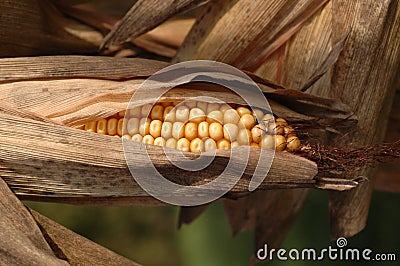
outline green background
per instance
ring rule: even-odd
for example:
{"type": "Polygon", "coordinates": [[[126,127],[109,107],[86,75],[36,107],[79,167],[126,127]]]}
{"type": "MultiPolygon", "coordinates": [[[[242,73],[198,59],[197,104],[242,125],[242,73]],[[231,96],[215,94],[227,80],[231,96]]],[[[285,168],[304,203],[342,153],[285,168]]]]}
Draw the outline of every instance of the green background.
{"type": "MultiPolygon", "coordinates": [[[[173,206],[157,207],[92,207],[45,203],[26,202],[27,205],[78,233],[122,255],[145,265],[185,265],[189,266],[238,265],[247,265],[248,260],[253,253],[253,244],[254,232],[244,232],[232,238],[221,203],[214,203],[192,224],[183,226],[179,231],[177,228],[178,208],[173,206]]],[[[360,234],[348,239],[347,247],[356,248],[371,248],[374,252],[387,253],[396,253],[397,263],[387,262],[382,262],[382,265],[400,265],[400,194],[374,191],[367,227],[360,234]]],[[[326,191],[313,190],[310,195],[300,215],[285,241],[282,247],[288,249],[316,248],[317,250],[331,246],[336,247],[335,241],[329,240],[329,220],[327,204],[328,200],[326,191]]],[[[321,262],[299,261],[278,261],[276,258],[272,261],[260,264],[275,265],[321,265],[321,262]]],[[[354,265],[354,261],[329,261],[325,260],[323,265],[354,265]]],[[[376,265],[376,262],[362,262],[361,265],[376,265]]]]}

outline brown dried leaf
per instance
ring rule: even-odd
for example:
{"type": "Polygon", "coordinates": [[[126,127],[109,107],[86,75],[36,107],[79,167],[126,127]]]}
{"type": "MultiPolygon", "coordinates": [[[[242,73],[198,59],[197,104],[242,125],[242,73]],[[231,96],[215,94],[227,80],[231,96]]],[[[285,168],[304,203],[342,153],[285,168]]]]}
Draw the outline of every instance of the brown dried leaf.
{"type": "Polygon", "coordinates": [[[209,0],[170,0],[166,1],[146,0],[138,0],[132,7],[123,18],[104,39],[101,47],[107,47],[114,44],[120,44],[129,41],[146,32],[154,28],[169,18],[176,14],[207,2],[209,0]]]}
{"type": "Polygon", "coordinates": [[[82,54],[95,53],[97,49],[96,45],[75,36],[71,33],[79,34],[86,33],[95,34],[86,28],[80,28],[77,32],[77,27],[82,26],[75,22],[66,18],[48,1],[32,1],[25,0],[21,1],[0,1],[0,29],[2,41],[0,43],[0,57],[58,54],[82,54]]]}

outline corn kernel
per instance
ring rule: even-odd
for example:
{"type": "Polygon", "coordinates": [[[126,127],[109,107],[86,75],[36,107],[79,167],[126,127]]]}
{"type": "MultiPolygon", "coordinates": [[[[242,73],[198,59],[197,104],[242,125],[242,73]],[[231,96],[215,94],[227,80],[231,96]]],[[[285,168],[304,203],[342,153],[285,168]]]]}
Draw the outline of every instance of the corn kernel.
{"type": "Polygon", "coordinates": [[[211,111],[207,116],[207,122],[210,124],[214,122],[224,123],[223,122],[223,114],[222,112],[218,110],[213,110],[215,111],[211,111]]]}
{"type": "Polygon", "coordinates": [[[275,145],[274,138],[270,135],[264,134],[264,136],[262,138],[261,144],[260,142],[262,148],[267,149],[275,149],[275,145]]]}
{"type": "Polygon", "coordinates": [[[190,151],[193,152],[203,152],[204,150],[204,145],[203,141],[199,138],[195,138],[191,141],[190,146],[190,151]]]}
{"type": "Polygon", "coordinates": [[[102,134],[107,134],[107,120],[105,119],[100,119],[99,121],[98,119],[97,126],[97,133],[102,134]]]}
{"type": "Polygon", "coordinates": [[[185,104],[189,109],[194,108],[197,106],[197,105],[196,101],[186,101],[184,102],[185,104]]]}
{"type": "Polygon", "coordinates": [[[216,143],[213,139],[209,138],[207,138],[204,142],[204,148],[206,152],[211,150],[215,150],[217,148],[216,143]]]}
{"type": "Polygon", "coordinates": [[[197,137],[198,133],[197,128],[198,130],[198,127],[196,123],[190,122],[185,125],[185,138],[191,141],[195,138],[197,137]]]}
{"type": "Polygon", "coordinates": [[[132,141],[141,142],[142,142],[143,138],[142,135],[138,134],[136,134],[132,136],[131,139],[132,141]]]}
{"type": "Polygon", "coordinates": [[[142,106],[141,111],[141,116],[144,117],[148,117],[150,116],[150,112],[152,107],[152,104],[146,104],[142,106]]]}
{"type": "Polygon", "coordinates": [[[153,136],[149,135],[145,135],[142,140],[143,143],[150,144],[154,144],[154,140],[153,136]]]}
{"type": "Polygon", "coordinates": [[[250,145],[251,141],[252,143],[252,138],[250,130],[244,128],[239,130],[237,140],[240,146],[241,145],[250,145]]]}
{"type": "Polygon", "coordinates": [[[259,147],[261,146],[257,143],[253,142],[249,145],[252,147],[259,147]]]}
{"type": "Polygon", "coordinates": [[[135,117],[136,118],[130,118],[128,121],[127,126],[126,124],[127,132],[131,135],[133,135],[139,133],[139,127],[140,121],[139,119],[135,117]]]}
{"type": "Polygon", "coordinates": [[[184,135],[184,124],[181,122],[175,122],[174,124],[173,122],[172,135],[173,137],[178,140],[179,139],[183,137],[184,135]]]}
{"type": "Polygon", "coordinates": [[[87,131],[92,132],[96,132],[97,130],[97,121],[93,121],[89,122],[85,124],[85,128],[83,128],[87,131]]]}
{"type": "Polygon", "coordinates": [[[121,138],[123,139],[130,140],[133,138],[131,136],[126,134],[127,135],[123,135],[121,138]]]}
{"type": "Polygon", "coordinates": [[[252,138],[255,143],[260,143],[262,139],[262,136],[263,132],[260,126],[261,125],[258,125],[254,126],[251,130],[252,138]]]}
{"type": "Polygon", "coordinates": [[[235,148],[240,146],[238,142],[236,141],[235,141],[231,143],[231,148],[235,148]]]}
{"type": "Polygon", "coordinates": [[[242,128],[245,127],[243,128],[251,129],[256,123],[256,122],[252,114],[250,114],[244,113],[240,118],[238,126],[242,128]]]}
{"type": "Polygon", "coordinates": [[[206,117],[204,111],[199,108],[194,108],[190,110],[189,116],[189,120],[192,122],[199,123],[203,121],[205,121],[206,117]]]}
{"type": "Polygon", "coordinates": [[[181,150],[182,151],[186,152],[190,151],[190,141],[185,138],[180,138],[177,142],[177,149],[181,150]]]}
{"type": "Polygon", "coordinates": [[[258,109],[254,109],[253,112],[254,117],[257,119],[257,122],[261,122],[263,120],[264,114],[262,110],[258,109]]]}
{"type": "Polygon", "coordinates": [[[158,137],[154,139],[154,145],[161,146],[165,146],[166,144],[166,142],[164,138],[162,137],[158,137]]]}
{"type": "Polygon", "coordinates": [[[163,118],[164,107],[162,105],[156,104],[158,105],[154,105],[151,111],[151,112],[150,116],[152,120],[162,120],[163,118]]]}
{"type": "Polygon", "coordinates": [[[118,111],[118,115],[121,119],[122,118],[126,115],[126,110],[124,110],[119,112],[118,111]]]}
{"type": "Polygon", "coordinates": [[[155,138],[160,137],[161,135],[162,122],[159,120],[152,120],[149,127],[149,133],[155,138]]]}
{"type": "Polygon", "coordinates": [[[240,116],[244,116],[242,115],[247,114],[253,115],[252,114],[251,110],[245,107],[238,107],[236,110],[240,116]]]}
{"type": "Polygon", "coordinates": [[[276,135],[274,136],[275,144],[275,150],[277,151],[281,151],[285,150],[286,146],[286,140],[284,136],[280,135],[276,135]]]}
{"type": "Polygon", "coordinates": [[[229,149],[231,148],[231,144],[228,140],[224,139],[220,139],[217,143],[217,148],[220,149],[229,149]]]}
{"type": "Polygon", "coordinates": [[[189,117],[189,108],[181,105],[176,110],[175,117],[176,121],[186,123],[189,117]]]}
{"type": "Polygon", "coordinates": [[[175,120],[175,111],[173,106],[168,106],[166,107],[165,108],[163,114],[163,120],[169,122],[173,123],[175,120]]]}
{"type": "Polygon", "coordinates": [[[167,140],[165,146],[169,148],[173,148],[176,149],[177,145],[177,140],[173,138],[171,138],[167,140]]]}
{"type": "Polygon", "coordinates": [[[151,120],[148,118],[142,118],[141,120],[140,118],[139,125],[139,133],[143,136],[149,134],[149,129],[151,120]]]}
{"type": "Polygon", "coordinates": [[[290,136],[292,137],[288,137],[286,143],[287,141],[287,145],[286,146],[289,151],[295,151],[299,148],[301,143],[300,144],[300,140],[295,136],[290,136]]]}
{"type": "Polygon", "coordinates": [[[238,124],[240,117],[236,110],[233,109],[229,109],[224,112],[224,121],[223,119],[224,124],[232,123],[233,124],[238,124]]]}
{"type": "Polygon", "coordinates": [[[209,133],[210,137],[216,141],[217,141],[223,138],[223,129],[221,124],[216,122],[209,124],[209,133]]]}
{"type": "Polygon", "coordinates": [[[118,121],[117,129],[117,133],[120,137],[121,136],[127,133],[126,127],[127,123],[128,120],[124,118],[120,118],[118,121]]]}
{"type": "Polygon", "coordinates": [[[262,117],[264,118],[262,119],[264,123],[267,123],[274,122],[274,116],[271,114],[266,114],[262,117]]]}
{"type": "Polygon", "coordinates": [[[164,122],[162,125],[161,132],[161,136],[166,139],[168,139],[172,137],[172,132],[173,124],[170,122],[164,122]]]}
{"type": "Polygon", "coordinates": [[[200,138],[204,138],[209,137],[209,123],[205,121],[204,121],[200,123],[199,122],[198,129],[198,135],[200,138]]]}
{"type": "Polygon", "coordinates": [[[117,130],[118,120],[116,118],[112,118],[107,121],[107,129],[108,135],[114,136],[117,132],[117,130]]]}
{"type": "Polygon", "coordinates": [[[136,108],[129,109],[128,112],[129,117],[133,117],[140,118],[141,116],[141,108],[139,107],[134,107],[136,108]]]}
{"type": "Polygon", "coordinates": [[[236,140],[237,139],[238,131],[238,126],[234,124],[228,123],[229,124],[225,124],[223,127],[224,138],[227,140],[231,141],[231,142],[236,140]]]}

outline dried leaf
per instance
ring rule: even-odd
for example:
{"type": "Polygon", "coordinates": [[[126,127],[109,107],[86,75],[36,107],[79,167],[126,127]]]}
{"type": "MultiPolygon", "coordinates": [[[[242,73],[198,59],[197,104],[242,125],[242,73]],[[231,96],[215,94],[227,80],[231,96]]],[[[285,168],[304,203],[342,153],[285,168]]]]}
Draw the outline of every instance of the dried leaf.
{"type": "Polygon", "coordinates": [[[119,255],[85,238],[60,225],[46,217],[32,210],[31,211],[32,215],[40,227],[40,229],[45,236],[51,247],[58,257],[63,257],[72,265],[94,265],[103,266],[121,265],[134,266],[138,264],[119,255]]]}
{"type": "Polygon", "coordinates": [[[327,72],[329,71],[336,62],[337,61],[346,41],[350,33],[350,32],[344,36],[342,40],[335,44],[332,50],[328,56],[322,64],[317,70],[310,78],[308,82],[304,85],[303,84],[302,88],[299,90],[303,92],[310,88],[316,82],[327,72]]]}
{"type": "Polygon", "coordinates": [[[180,0],[176,1],[170,0],[166,1],[146,0],[138,0],[132,7],[123,18],[104,39],[101,47],[107,47],[114,44],[120,44],[129,41],[146,32],[154,28],[169,18],[176,14],[207,2],[207,0],[180,0]]]}
{"type": "Polygon", "coordinates": [[[94,53],[98,50],[96,46],[88,42],[69,33],[67,29],[72,30],[78,26],[77,23],[62,16],[60,12],[48,1],[31,1],[25,0],[23,1],[2,1],[0,4],[0,29],[2,42],[0,44],[0,57],[23,56],[57,54],[87,54],[94,53]]]}
{"type": "Polygon", "coordinates": [[[9,188],[2,178],[0,178],[0,210],[1,214],[0,219],[0,243],[2,254],[0,257],[0,264],[5,265],[69,265],[68,262],[58,258],[54,255],[50,247],[46,241],[34,219],[26,208],[17,198],[9,188]]]}
{"type": "Polygon", "coordinates": [[[209,59],[224,62],[246,70],[254,70],[263,63],[265,59],[295,34],[306,21],[328,1],[325,0],[281,1],[255,1],[248,0],[244,1],[221,1],[217,3],[211,3],[205,8],[183,44],[174,61],[186,61],[192,59],[209,59]]]}

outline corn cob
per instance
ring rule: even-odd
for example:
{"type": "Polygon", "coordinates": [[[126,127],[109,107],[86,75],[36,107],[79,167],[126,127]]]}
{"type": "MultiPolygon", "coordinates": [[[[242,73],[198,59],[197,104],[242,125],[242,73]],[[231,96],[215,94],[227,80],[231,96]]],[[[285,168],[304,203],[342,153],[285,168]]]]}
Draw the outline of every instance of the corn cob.
{"type": "Polygon", "coordinates": [[[184,151],[201,152],[216,149],[228,149],[244,145],[270,149],[293,152],[299,149],[301,143],[294,130],[284,118],[276,118],[270,113],[264,113],[260,108],[253,111],[244,106],[224,105],[215,103],[197,102],[188,102],[183,103],[171,102],[162,102],[153,106],[149,104],[124,111],[110,117],[86,123],[84,129],[91,132],[118,137],[134,141],[177,149],[184,151]]]}

